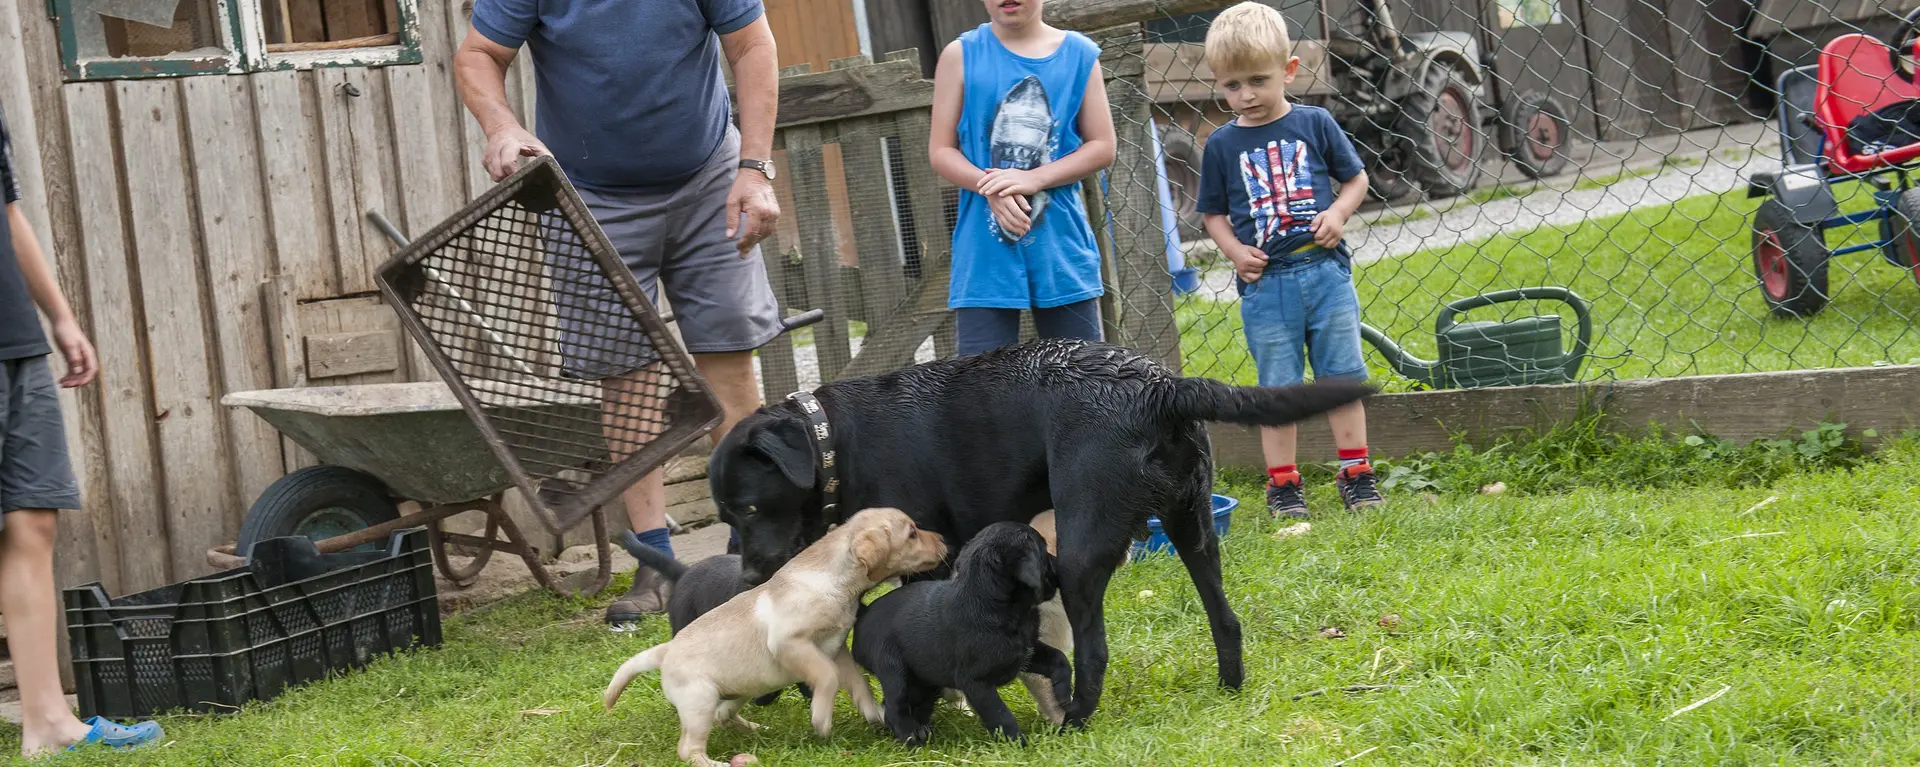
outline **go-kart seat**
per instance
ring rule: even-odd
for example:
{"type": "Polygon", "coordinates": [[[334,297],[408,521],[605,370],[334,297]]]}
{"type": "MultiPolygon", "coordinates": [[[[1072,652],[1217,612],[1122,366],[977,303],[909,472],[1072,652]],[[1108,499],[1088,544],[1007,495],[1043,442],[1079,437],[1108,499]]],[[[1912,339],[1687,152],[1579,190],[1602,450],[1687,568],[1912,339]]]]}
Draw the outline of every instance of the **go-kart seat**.
{"type": "MultiPolygon", "coordinates": [[[[1846,131],[1852,120],[1860,115],[1902,101],[1920,99],[1920,86],[1894,69],[1889,43],[1862,34],[1847,34],[1836,38],[1823,48],[1818,57],[1818,82],[1815,101],[1815,117],[1824,135],[1829,169],[1836,174],[1859,173],[1905,163],[1920,156],[1920,142],[1872,154],[1854,154],[1846,139],[1846,131]]],[[[1920,41],[1916,41],[1916,54],[1920,56],[1920,41]]]]}

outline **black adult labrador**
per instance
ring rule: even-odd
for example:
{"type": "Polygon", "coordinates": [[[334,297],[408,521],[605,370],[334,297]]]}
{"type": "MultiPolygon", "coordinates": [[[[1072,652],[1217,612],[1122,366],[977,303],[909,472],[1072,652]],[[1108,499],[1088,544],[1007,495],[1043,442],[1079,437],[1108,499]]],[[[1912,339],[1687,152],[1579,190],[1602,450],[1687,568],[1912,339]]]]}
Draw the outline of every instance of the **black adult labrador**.
{"type": "Polygon", "coordinates": [[[1048,340],[826,384],[814,393],[828,416],[838,483],[836,509],[823,513],[824,491],[811,423],[800,405],[790,400],[759,409],[721,439],[709,460],[710,483],[720,515],[740,536],[744,579],[756,585],[845,516],[868,507],[900,507],[922,527],[945,535],[954,552],[996,521],[1026,522],[1041,511],[1056,509],[1060,590],[1075,637],[1075,694],[1066,709],[1069,724],[1082,725],[1098,706],[1108,660],[1103,611],[1103,592],[1150,515],[1156,515],[1193,579],[1208,616],[1223,686],[1238,688],[1243,676],[1240,626],[1224,594],[1218,542],[1211,524],[1212,467],[1206,421],[1259,425],[1285,425],[1361,399],[1372,392],[1362,384],[1332,381],[1288,388],[1235,387],[1207,379],[1181,377],[1134,351],[1106,344],[1048,340]]]}

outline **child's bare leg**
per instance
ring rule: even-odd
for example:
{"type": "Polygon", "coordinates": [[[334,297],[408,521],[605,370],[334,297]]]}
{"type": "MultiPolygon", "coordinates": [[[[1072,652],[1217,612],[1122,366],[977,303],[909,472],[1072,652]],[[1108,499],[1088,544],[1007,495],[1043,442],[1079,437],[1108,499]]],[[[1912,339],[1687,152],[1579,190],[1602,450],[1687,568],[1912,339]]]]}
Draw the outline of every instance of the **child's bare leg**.
{"type": "Polygon", "coordinates": [[[1297,427],[1291,424],[1284,426],[1260,428],[1262,449],[1268,467],[1296,465],[1297,427]]]}
{"type": "Polygon", "coordinates": [[[91,728],[75,717],[63,694],[58,668],[57,608],[53,578],[53,555],[58,513],[50,510],[20,510],[5,514],[4,529],[0,531],[0,615],[6,616],[9,654],[14,662],[21,705],[22,725],[21,752],[28,756],[60,750],[86,737],[91,728]]]}
{"type": "MultiPolygon", "coordinates": [[[[1327,414],[1336,448],[1342,450],[1352,450],[1367,447],[1367,434],[1364,403],[1355,402],[1332,410],[1327,414]]],[[[1293,455],[1291,438],[1288,443],[1289,456],[1293,455]]],[[[1268,463],[1272,464],[1271,452],[1268,463]]],[[[1282,428],[1292,430],[1292,426],[1282,428]]]]}

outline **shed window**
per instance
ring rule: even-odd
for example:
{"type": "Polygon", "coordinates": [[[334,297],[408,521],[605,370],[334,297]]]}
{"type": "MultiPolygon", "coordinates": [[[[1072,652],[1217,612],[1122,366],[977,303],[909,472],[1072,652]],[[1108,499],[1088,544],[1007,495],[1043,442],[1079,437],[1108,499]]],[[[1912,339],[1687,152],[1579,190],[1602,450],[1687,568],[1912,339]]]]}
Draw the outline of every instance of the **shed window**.
{"type": "Polygon", "coordinates": [[[1498,18],[1501,28],[1508,28],[1534,26],[1549,26],[1565,23],[1557,0],[1498,0],[1497,7],[1498,18]]]}
{"type": "Polygon", "coordinates": [[[419,63],[417,0],[51,0],[59,26],[64,72],[68,81],[219,74],[332,65],[372,66],[419,63]]]}

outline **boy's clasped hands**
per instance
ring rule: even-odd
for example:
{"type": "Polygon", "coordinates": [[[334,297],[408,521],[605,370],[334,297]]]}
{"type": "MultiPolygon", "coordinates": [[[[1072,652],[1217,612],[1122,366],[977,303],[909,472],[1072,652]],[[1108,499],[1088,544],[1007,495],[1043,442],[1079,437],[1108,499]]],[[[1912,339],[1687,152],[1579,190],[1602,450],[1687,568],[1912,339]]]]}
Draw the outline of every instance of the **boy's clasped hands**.
{"type": "Polygon", "coordinates": [[[1002,230],[1017,239],[1024,236],[1031,228],[1032,222],[1029,214],[1031,210],[1030,198],[1041,191],[1042,187],[1036,174],[1029,170],[1009,169],[990,169],[985,171],[977,186],[978,193],[985,197],[993,214],[1002,230]]]}

